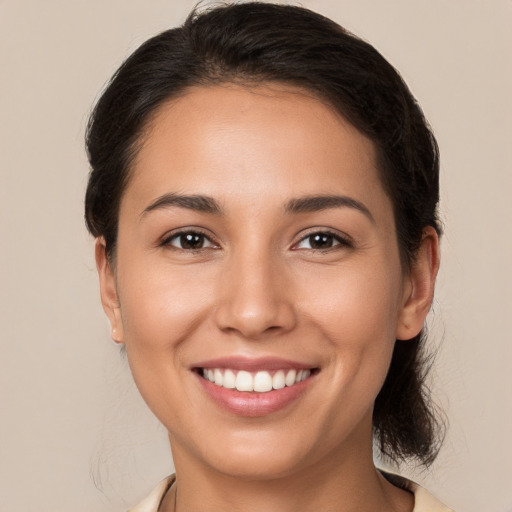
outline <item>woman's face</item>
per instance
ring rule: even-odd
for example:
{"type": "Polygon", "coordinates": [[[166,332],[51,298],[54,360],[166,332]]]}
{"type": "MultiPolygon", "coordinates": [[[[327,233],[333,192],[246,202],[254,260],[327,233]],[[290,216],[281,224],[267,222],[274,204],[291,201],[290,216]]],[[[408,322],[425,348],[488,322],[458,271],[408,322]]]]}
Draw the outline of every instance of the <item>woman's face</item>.
{"type": "Polygon", "coordinates": [[[413,284],[401,268],[392,207],[378,177],[374,145],[326,105],[297,89],[275,85],[250,88],[227,85],[190,89],[188,93],[162,107],[151,122],[121,203],[115,268],[112,274],[100,242],[97,249],[103,301],[112,323],[114,339],[125,343],[130,366],[140,392],[154,413],[168,429],[176,465],[193,464],[231,474],[250,477],[287,475],[330,459],[371,453],[371,419],[373,403],[387,373],[395,338],[415,336],[406,317],[413,284]]]}

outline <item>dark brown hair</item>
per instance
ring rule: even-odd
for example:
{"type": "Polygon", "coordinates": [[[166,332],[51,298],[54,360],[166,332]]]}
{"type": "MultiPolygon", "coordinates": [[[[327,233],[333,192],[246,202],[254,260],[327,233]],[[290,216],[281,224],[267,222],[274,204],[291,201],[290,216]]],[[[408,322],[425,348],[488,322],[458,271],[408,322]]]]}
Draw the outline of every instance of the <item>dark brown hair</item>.
{"type": "MultiPolygon", "coordinates": [[[[432,226],[440,233],[437,211],[439,196],[439,165],[437,144],[419,106],[398,73],[372,46],[325,17],[300,7],[253,2],[228,5],[191,13],[183,26],[166,31],[148,40],[127,59],[115,74],[97,104],[90,118],[86,138],[87,149],[91,168],[85,203],[85,216],[88,229],[95,236],[104,236],[109,257],[115,254],[120,200],[130,176],[130,167],[150,117],[166,101],[179,95],[188,87],[233,82],[249,85],[264,82],[284,82],[309,90],[351,122],[355,127],[372,140],[377,150],[381,180],[393,204],[398,241],[403,265],[407,266],[413,261],[425,227],[432,226]]],[[[414,458],[428,465],[436,455],[442,438],[425,383],[428,366],[422,355],[424,337],[422,333],[410,340],[397,341],[387,378],[376,400],[374,410],[374,435],[382,454],[396,461],[414,458]]]]}

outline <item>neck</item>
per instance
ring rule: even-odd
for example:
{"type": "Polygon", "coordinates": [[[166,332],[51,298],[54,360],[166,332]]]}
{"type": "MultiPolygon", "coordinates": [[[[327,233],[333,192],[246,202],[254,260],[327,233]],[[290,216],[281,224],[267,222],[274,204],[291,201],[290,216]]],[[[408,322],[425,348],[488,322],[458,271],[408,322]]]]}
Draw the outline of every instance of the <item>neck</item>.
{"type": "Polygon", "coordinates": [[[384,479],[373,465],[371,446],[364,450],[352,448],[351,453],[330,453],[328,457],[320,459],[314,464],[289,474],[273,478],[238,478],[232,475],[222,474],[187,457],[182,457],[179,449],[173,448],[177,479],[172,491],[167,493],[159,512],[212,512],[222,510],[233,512],[311,512],[320,510],[324,512],[358,512],[379,510],[379,512],[411,512],[414,505],[414,497],[409,493],[395,487],[384,479]]]}

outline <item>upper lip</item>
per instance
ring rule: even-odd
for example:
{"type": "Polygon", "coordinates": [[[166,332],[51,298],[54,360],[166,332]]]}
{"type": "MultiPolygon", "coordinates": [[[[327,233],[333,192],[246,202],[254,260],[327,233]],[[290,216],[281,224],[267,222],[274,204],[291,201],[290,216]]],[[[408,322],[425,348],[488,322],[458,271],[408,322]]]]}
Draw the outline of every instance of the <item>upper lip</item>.
{"type": "Polygon", "coordinates": [[[254,371],[260,370],[269,371],[292,369],[310,369],[315,368],[315,365],[276,357],[265,357],[253,358],[242,356],[230,356],[201,361],[191,366],[194,368],[203,368],[207,369],[222,368],[237,370],[254,371]]]}

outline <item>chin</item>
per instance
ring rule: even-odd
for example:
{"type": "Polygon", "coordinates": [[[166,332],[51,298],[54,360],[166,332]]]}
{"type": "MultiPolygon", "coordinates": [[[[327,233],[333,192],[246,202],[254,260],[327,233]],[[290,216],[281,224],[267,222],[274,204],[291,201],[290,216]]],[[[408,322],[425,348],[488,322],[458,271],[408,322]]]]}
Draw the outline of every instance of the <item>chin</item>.
{"type": "Polygon", "coordinates": [[[300,462],[290,454],[280,453],[276,458],[275,454],[262,453],[251,457],[241,456],[238,454],[226,455],[222,461],[216,460],[214,469],[226,476],[246,480],[275,480],[285,478],[297,472],[301,466],[300,462]]]}
{"type": "Polygon", "coordinates": [[[232,432],[230,436],[226,431],[221,440],[203,439],[202,446],[196,446],[196,454],[202,459],[202,463],[208,466],[215,471],[229,477],[248,480],[271,480],[285,478],[309,466],[321,451],[321,447],[308,443],[304,437],[290,435],[290,428],[281,428],[278,433],[267,427],[258,432],[232,432]]]}

